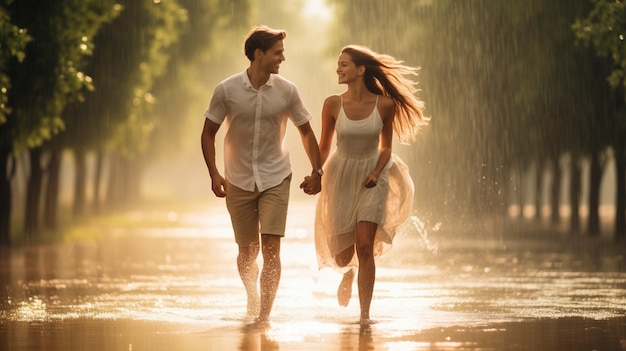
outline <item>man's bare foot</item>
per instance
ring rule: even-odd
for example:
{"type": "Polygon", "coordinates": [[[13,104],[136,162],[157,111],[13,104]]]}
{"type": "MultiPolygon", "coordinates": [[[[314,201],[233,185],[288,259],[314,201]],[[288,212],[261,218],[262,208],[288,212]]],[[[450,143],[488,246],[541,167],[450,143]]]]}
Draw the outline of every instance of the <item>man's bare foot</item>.
{"type": "Polygon", "coordinates": [[[377,323],[368,317],[361,317],[359,321],[359,324],[364,325],[369,325],[377,323]]]}
{"type": "Polygon", "coordinates": [[[345,273],[340,284],[338,288],[337,294],[338,302],[340,306],[347,306],[351,297],[352,293],[352,286],[354,278],[354,271],[355,270],[351,269],[345,273]]]}
{"type": "Polygon", "coordinates": [[[269,322],[269,316],[258,316],[260,317],[256,317],[254,321],[257,323],[265,323],[269,322]]]}
{"type": "Polygon", "coordinates": [[[262,317],[260,316],[254,319],[254,325],[255,325],[260,328],[269,328],[270,324],[270,321],[269,316],[266,316],[262,317]]]}

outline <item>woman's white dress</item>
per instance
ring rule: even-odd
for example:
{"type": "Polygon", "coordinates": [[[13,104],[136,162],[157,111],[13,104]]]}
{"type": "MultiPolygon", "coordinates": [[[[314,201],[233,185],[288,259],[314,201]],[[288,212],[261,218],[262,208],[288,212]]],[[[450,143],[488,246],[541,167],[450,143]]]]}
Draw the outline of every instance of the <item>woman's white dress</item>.
{"type": "MultiPolygon", "coordinates": [[[[414,193],[414,188],[407,165],[394,153],[378,178],[377,185],[371,188],[365,188],[362,183],[366,176],[374,170],[379,158],[379,137],[383,124],[378,110],[377,103],[371,114],[363,120],[350,120],[345,113],[342,100],[340,110],[335,124],[336,134],[336,149],[330,156],[324,166],[324,175],[322,179],[322,190],[317,199],[315,227],[315,242],[319,268],[330,267],[344,271],[349,268],[339,268],[334,259],[337,254],[355,244],[355,228],[358,221],[367,221],[377,223],[378,227],[375,237],[374,256],[379,256],[389,248],[399,226],[405,222],[410,215],[414,193]]],[[[356,253],[348,267],[358,266],[356,253]]]]}

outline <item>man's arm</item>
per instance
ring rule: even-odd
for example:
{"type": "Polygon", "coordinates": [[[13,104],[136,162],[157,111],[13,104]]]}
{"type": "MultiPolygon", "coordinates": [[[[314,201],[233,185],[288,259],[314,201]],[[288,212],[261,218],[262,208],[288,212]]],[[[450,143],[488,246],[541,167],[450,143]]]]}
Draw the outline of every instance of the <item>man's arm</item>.
{"type": "Polygon", "coordinates": [[[308,122],[298,127],[304,148],[311,163],[312,169],[313,170],[310,176],[306,176],[304,181],[300,185],[304,192],[310,195],[318,194],[321,190],[321,175],[315,171],[321,169],[321,160],[319,147],[314,133],[309,123],[308,122]]]}
{"type": "Polygon", "coordinates": [[[217,197],[226,197],[226,182],[219,172],[216,165],[215,148],[215,137],[220,127],[220,125],[206,118],[201,136],[201,145],[204,157],[212,182],[212,190],[217,197]]]}

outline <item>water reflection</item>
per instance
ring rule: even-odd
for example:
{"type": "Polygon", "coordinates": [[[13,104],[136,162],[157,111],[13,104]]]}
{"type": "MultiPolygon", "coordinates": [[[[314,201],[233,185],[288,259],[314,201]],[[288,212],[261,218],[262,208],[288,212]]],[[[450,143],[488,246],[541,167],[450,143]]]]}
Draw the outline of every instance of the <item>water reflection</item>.
{"type": "Polygon", "coordinates": [[[239,351],[276,351],[280,350],[280,346],[279,341],[272,337],[270,327],[260,326],[252,324],[246,324],[241,329],[241,341],[239,345],[239,351]]]}
{"type": "Polygon", "coordinates": [[[465,235],[463,240],[453,240],[444,233],[431,234],[428,238],[436,250],[427,249],[423,235],[407,231],[399,236],[390,254],[379,261],[372,316],[378,322],[372,325],[358,325],[358,298],[354,295],[350,307],[337,307],[335,294],[340,275],[330,271],[318,271],[311,235],[310,207],[291,209],[288,233],[283,245],[283,274],[271,325],[264,328],[248,324],[242,317],[245,311],[245,296],[235,266],[236,248],[226,228],[211,219],[201,220],[203,213],[216,213],[213,209],[195,214],[178,214],[179,226],[167,228],[117,228],[98,240],[80,240],[52,245],[31,246],[0,251],[0,350],[63,350],[74,349],[107,350],[197,350],[356,350],[483,350],[488,349],[567,350],[621,350],[626,338],[626,277],[621,249],[596,241],[539,240],[498,235],[465,235]]]}

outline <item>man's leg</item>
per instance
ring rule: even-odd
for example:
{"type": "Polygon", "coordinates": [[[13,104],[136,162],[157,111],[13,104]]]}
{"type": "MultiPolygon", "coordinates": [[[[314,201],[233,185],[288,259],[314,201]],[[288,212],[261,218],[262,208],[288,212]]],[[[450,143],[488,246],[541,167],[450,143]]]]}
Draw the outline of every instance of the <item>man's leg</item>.
{"type": "Polygon", "coordinates": [[[262,322],[268,321],[270,314],[280,281],[282,266],[281,267],[280,251],[281,237],[276,235],[261,235],[261,244],[263,259],[263,266],[260,279],[261,300],[260,309],[258,320],[262,322]]]}
{"type": "Polygon", "coordinates": [[[226,200],[226,204],[230,214],[236,241],[239,249],[237,259],[237,267],[247,294],[247,316],[253,318],[258,315],[260,300],[258,290],[258,286],[259,268],[257,262],[257,258],[260,250],[258,216],[257,205],[258,191],[251,192],[243,190],[228,182],[229,191],[226,200]]]}
{"type": "Polygon", "coordinates": [[[259,251],[259,242],[257,241],[243,247],[239,245],[239,252],[237,258],[237,264],[238,270],[247,294],[247,317],[255,317],[259,312],[259,306],[260,302],[257,284],[259,273],[259,268],[257,263],[257,259],[259,251]]]}
{"type": "Polygon", "coordinates": [[[263,265],[260,278],[261,304],[258,320],[262,322],[268,322],[280,280],[281,274],[280,244],[285,232],[286,220],[289,196],[289,191],[291,176],[287,176],[282,183],[261,193],[258,204],[258,208],[261,237],[261,250],[263,258],[263,265]]]}

